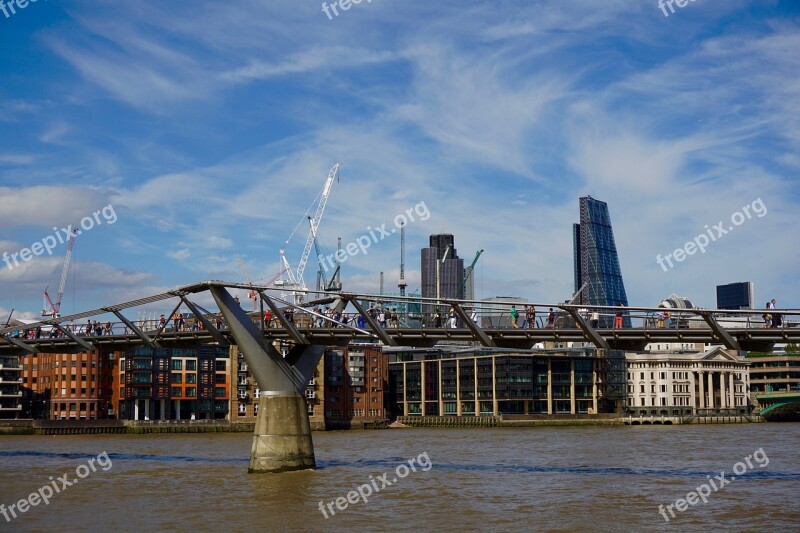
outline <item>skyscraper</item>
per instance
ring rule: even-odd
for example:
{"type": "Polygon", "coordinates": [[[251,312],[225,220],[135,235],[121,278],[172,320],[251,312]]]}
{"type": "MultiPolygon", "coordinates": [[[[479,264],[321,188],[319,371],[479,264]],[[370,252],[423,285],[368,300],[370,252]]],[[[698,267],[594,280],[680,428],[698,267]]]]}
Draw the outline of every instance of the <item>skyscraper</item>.
{"type": "MultiPolygon", "coordinates": [[[[421,250],[421,281],[422,297],[437,298],[437,263],[439,271],[438,296],[442,298],[450,298],[459,299],[463,298],[462,289],[464,278],[464,266],[463,259],[458,257],[457,251],[454,245],[454,236],[450,234],[430,235],[430,246],[421,250]]],[[[423,313],[433,313],[435,310],[433,306],[423,306],[423,313]]],[[[440,313],[449,311],[447,309],[439,308],[440,313]]]]}
{"type": "Polygon", "coordinates": [[[754,309],[754,301],[753,286],[752,282],[739,282],[716,286],[717,309],[754,309]]]}
{"type": "MultiPolygon", "coordinates": [[[[586,283],[579,301],[585,305],[628,305],[607,204],[588,196],[580,198],[580,224],[573,224],[574,266],[574,283],[576,292],[586,283]]],[[[613,327],[613,316],[605,316],[601,313],[600,327],[613,327]]],[[[626,312],[623,322],[625,327],[630,327],[630,318],[626,312]]]]}

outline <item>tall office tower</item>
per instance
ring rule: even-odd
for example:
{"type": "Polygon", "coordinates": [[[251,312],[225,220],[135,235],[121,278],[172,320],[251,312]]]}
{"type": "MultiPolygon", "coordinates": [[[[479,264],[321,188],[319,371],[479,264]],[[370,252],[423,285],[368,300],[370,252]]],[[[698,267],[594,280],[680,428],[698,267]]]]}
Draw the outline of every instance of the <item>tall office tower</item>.
{"type": "MultiPolygon", "coordinates": [[[[580,198],[580,224],[573,224],[574,268],[574,280],[576,293],[586,283],[578,301],[586,306],[597,305],[628,305],[607,204],[589,196],[580,198]]],[[[614,317],[601,314],[600,327],[612,327],[614,317]]],[[[629,316],[626,312],[623,323],[626,328],[631,325],[629,316]]]]}
{"type": "Polygon", "coordinates": [[[753,286],[752,282],[738,282],[716,286],[717,309],[751,309],[755,308],[753,286]]]}
{"type": "MultiPolygon", "coordinates": [[[[433,298],[439,297],[459,299],[463,298],[462,288],[464,279],[464,266],[463,259],[459,258],[454,243],[454,238],[452,234],[438,234],[430,236],[430,246],[421,250],[421,281],[422,297],[433,298]],[[437,288],[437,267],[438,271],[438,291],[437,288]]],[[[436,309],[431,305],[425,305],[422,311],[430,316],[436,309]]],[[[449,310],[440,306],[439,313],[445,313],[449,310]]]]}

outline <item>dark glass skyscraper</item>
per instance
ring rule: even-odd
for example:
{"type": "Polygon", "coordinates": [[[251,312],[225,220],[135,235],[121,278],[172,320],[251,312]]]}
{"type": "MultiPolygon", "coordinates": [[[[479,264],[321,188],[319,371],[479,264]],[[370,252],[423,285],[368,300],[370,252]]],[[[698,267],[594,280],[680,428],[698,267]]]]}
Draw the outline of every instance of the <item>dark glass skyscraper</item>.
{"type": "MultiPolygon", "coordinates": [[[[438,287],[441,298],[451,298],[460,299],[464,297],[462,290],[464,275],[464,268],[463,259],[458,257],[457,251],[454,245],[454,238],[452,234],[439,234],[430,236],[430,247],[421,249],[421,288],[423,297],[435,298],[437,294],[437,280],[436,275],[438,262],[439,276],[439,283],[438,287]]],[[[434,306],[425,304],[423,312],[429,314],[434,312],[434,306]]]]}
{"type": "Polygon", "coordinates": [[[753,286],[751,282],[738,282],[724,285],[718,285],[716,289],[717,309],[750,309],[754,308],[753,286]]]}
{"type": "MultiPolygon", "coordinates": [[[[595,305],[629,305],[622,276],[607,204],[588,196],[580,198],[580,224],[573,224],[574,266],[574,283],[576,292],[587,282],[587,286],[583,291],[578,301],[588,306],[595,305]]],[[[613,317],[601,314],[600,327],[613,327],[613,317]]],[[[623,322],[625,327],[630,327],[630,318],[626,312],[623,322]]]]}

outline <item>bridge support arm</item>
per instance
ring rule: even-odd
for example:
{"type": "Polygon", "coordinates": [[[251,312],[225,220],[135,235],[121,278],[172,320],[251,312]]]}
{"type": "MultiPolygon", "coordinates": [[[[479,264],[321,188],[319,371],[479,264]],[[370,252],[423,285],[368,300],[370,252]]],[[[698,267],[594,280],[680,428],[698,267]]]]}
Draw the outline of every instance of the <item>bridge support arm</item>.
{"type": "Polygon", "coordinates": [[[4,340],[32,354],[38,353],[38,350],[34,347],[17,339],[13,337],[7,336],[3,336],[4,340]]]}
{"type": "Polygon", "coordinates": [[[204,327],[217,341],[222,346],[228,346],[229,342],[221,332],[213,325],[196,305],[184,297],[180,298],[187,306],[198,320],[202,323],[204,327]]]}
{"type": "Polygon", "coordinates": [[[159,348],[160,346],[154,341],[137,326],[129,320],[118,310],[111,309],[107,309],[114,313],[117,318],[122,322],[137,336],[148,346],[151,348],[159,348]]]}
{"type": "Polygon", "coordinates": [[[59,323],[51,322],[49,323],[61,331],[72,340],[78,344],[83,347],[88,351],[97,351],[96,347],[83,339],[78,337],[71,332],[66,328],[62,326],[59,323]]]}
{"type": "Polygon", "coordinates": [[[356,309],[358,311],[381,342],[388,346],[397,346],[397,342],[391,337],[363,307],[354,297],[350,302],[356,309]]]}
{"type": "Polygon", "coordinates": [[[719,336],[726,348],[741,351],[741,347],[738,341],[723,328],[719,324],[711,313],[704,311],[696,311],[706,322],[714,333],[719,336]]]}
{"type": "Polygon", "coordinates": [[[469,317],[461,306],[453,302],[447,302],[461,319],[466,324],[468,328],[475,337],[478,338],[482,345],[488,347],[496,347],[496,343],[469,317]]]}
{"type": "Polygon", "coordinates": [[[268,296],[262,291],[258,291],[261,296],[262,300],[266,302],[272,312],[286,330],[290,337],[298,344],[309,344],[309,340],[301,333],[299,331],[293,323],[287,319],[283,312],[278,307],[274,300],[268,296]]]}
{"type": "Polygon", "coordinates": [[[562,307],[562,309],[572,316],[578,326],[589,340],[598,348],[607,350],[611,349],[610,345],[607,340],[603,337],[586,322],[585,318],[578,313],[575,308],[566,308],[562,307]]]}

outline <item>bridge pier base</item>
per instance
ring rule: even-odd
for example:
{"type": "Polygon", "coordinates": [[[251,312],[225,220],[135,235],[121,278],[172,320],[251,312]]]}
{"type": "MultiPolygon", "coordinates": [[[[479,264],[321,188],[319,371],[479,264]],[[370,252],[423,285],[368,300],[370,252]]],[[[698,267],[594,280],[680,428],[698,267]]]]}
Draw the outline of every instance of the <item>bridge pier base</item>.
{"type": "Polygon", "coordinates": [[[308,469],[314,469],[316,465],[306,401],[304,397],[296,393],[271,393],[267,392],[259,400],[259,410],[255,427],[249,466],[249,473],[275,473],[308,469]]]}

